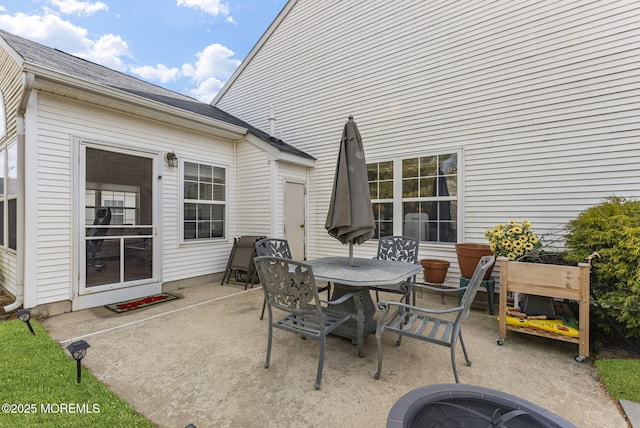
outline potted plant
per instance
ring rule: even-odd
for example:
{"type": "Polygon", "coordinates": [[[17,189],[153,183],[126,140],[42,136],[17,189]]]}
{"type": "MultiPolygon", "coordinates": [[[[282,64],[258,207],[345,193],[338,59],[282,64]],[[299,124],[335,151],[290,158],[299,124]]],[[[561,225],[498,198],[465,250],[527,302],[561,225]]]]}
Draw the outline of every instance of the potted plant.
{"type": "MultiPolygon", "coordinates": [[[[455,246],[458,263],[462,277],[467,278],[471,278],[481,258],[487,255],[492,255],[493,253],[489,245],[476,243],[457,243],[455,246]]],[[[492,265],[487,271],[483,279],[487,281],[490,277],[493,269],[492,265]]]]}
{"type": "Polygon", "coordinates": [[[489,242],[490,251],[497,257],[505,257],[509,260],[517,260],[541,248],[542,244],[539,239],[533,232],[531,223],[527,220],[523,220],[520,224],[512,220],[505,224],[499,224],[492,228],[485,231],[485,237],[489,242]]]}
{"type": "Polygon", "coordinates": [[[429,259],[421,259],[420,262],[423,269],[424,278],[427,283],[437,284],[441,284],[445,282],[448,269],[450,265],[450,262],[445,260],[429,259]]]}

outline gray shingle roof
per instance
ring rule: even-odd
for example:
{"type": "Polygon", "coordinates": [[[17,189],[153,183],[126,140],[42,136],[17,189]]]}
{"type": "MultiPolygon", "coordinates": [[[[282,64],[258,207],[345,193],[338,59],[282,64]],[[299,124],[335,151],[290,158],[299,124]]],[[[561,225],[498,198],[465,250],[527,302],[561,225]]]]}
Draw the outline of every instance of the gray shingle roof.
{"type": "Polygon", "coordinates": [[[144,81],[120,72],[43,45],[15,35],[0,29],[0,36],[28,63],[68,75],[78,79],[84,81],[118,90],[173,107],[245,128],[252,134],[282,151],[310,159],[313,157],[275,137],[271,137],[265,132],[218,108],[190,97],[144,81]]]}

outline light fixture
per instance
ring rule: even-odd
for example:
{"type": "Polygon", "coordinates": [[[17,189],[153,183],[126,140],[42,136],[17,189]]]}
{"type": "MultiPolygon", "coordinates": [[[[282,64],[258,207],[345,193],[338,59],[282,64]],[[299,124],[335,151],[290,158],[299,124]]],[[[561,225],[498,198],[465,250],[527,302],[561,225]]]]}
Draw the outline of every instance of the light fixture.
{"type": "Polygon", "coordinates": [[[20,309],[16,314],[20,320],[26,323],[30,331],[34,336],[35,334],[33,328],[30,323],[30,317],[31,312],[30,309],[20,309]]]}
{"type": "Polygon", "coordinates": [[[76,361],[77,363],[77,383],[81,383],[81,360],[85,357],[87,349],[91,346],[84,340],[80,340],[70,344],[67,349],[76,361]]]}
{"type": "Polygon", "coordinates": [[[178,165],[178,159],[175,153],[176,152],[167,152],[165,155],[165,159],[169,167],[177,167],[178,165]]]}

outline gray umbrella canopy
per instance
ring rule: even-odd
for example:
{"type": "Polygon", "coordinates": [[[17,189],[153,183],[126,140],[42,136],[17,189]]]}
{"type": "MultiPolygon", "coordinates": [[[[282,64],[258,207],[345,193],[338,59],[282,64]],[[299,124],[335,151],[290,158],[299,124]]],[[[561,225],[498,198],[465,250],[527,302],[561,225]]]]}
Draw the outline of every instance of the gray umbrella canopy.
{"type": "Polygon", "coordinates": [[[354,119],[350,117],[343,130],[340,150],[336,168],[333,189],[325,226],[329,234],[343,243],[356,244],[361,244],[374,236],[375,232],[375,225],[368,182],[366,161],[360,133],[354,119]]]}

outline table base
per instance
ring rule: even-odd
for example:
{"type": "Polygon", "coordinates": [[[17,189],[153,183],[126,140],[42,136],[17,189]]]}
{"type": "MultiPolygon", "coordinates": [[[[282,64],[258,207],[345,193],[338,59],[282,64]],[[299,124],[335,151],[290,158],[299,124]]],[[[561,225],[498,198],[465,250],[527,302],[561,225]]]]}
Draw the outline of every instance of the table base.
{"type": "Polygon", "coordinates": [[[359,356],[364,358],[363,344],[364,338],[376,331],[377,323],[373,317],[377,310],[367,287],[356,287],[340,284],[334,284],[332,300],[336,300],[345,294],[351,292],[355,292],[360,294],[359,301],[350,300],[344,303],[332,306],[335,309],[352,314],[352,318],[334,330],[331,334],[350,339],[352,343],[358,345],[359,356]],[[361,315],[359,318],[357,306],[362,306],[361,315]],[[362,332],[360,335],[359,330],[362,332]]]}

